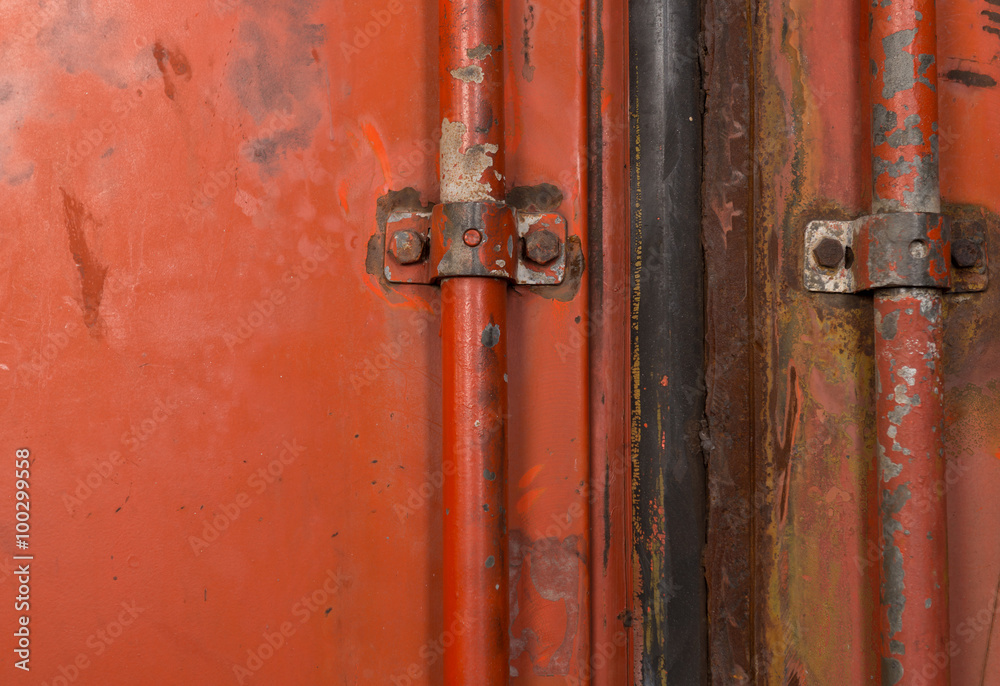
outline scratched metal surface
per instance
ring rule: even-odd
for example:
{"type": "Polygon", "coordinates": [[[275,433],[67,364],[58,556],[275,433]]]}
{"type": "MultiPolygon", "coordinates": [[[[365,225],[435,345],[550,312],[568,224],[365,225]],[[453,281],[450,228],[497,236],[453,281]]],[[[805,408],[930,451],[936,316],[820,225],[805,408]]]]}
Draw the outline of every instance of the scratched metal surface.
{"type": "MultiPolygon", "coordinates": [[[[706,131],[717,125],[720,135],[706,144],[705,236],[708,276],[710,531],[708,561],[713,682],[790,685],[879,683],[877,588],[878,540],[874,508],[875,440],[872,304],[870,297],[805,293],[802,282],[802,234],[812,219],[850,219],[867,212],[871,202],[870,127],[868,122],[867,23],[860,6],[799,0],[756,3],[750,16],[744,3],[715,0],[706,9],[708,36],[706,131]],[[749,550],[744,567],[732,551],[749,550]]],[[[945,296],[945,406],[948,518],[951,655],[924,655],[917,669],[927,681],[948,668],[955,686],[1000,685],[999,628],[995,622],[1000,560],[1000,507],[994,494],[1000,485],[999,380],[1000,293],[993,283],[985,293],[945,296]]],[[[993,257],[1000,237],[997,215],[1000,195],[1000,95],[997,91],[1000,19],[995,2],[943,0],[937,4],[938,30],[940,187],[946,211],[975,217],[987,227],[993,257]]]]}
{"type": "MultiPolygon", "coordinates": [[[[168,3],[4,2],[0,14],[0,416],[3,456],[25,445],[33,452],[34,660],[30,677],[4,671],[2,683],[58,684],[76,669],[76,684],[138,683],[147,674],[169,675],[170,683],[440,683],[442,645],[451,639],[440,615],[440,349],[437,296],[423,287],[389,287],[366,262],[382,196],[413,186],[424,202],[437,199],[437,23],[433,2],[190,0],[168,3]],[[122,603],[136,603],[138,616],[123,615],[122,603]]],[[[511,579],[513,684],[562,683],[621,668],[631,657],[615,643],[609,656],[590,661],[589,519],[608,493],[589,489],[588,296],[582,273],[587,235],[587,65],[585,4],[509,2],[507,13],[507,185],[557,184],[576,253],[564,285],[547,293],[522,287],[510,292],[510,534],[518,549],[511,579]]],[[[0,516],[0,553],[12,554],[12,514],[0,516]]],[[[11,503],[13,479],[1,477],[0,503],[11,503]]],[[[12,597],[14,578],[2,567],[0,593],[12,597]]],[[[12,604],[3,600],[0,627],[12,626],[12,604]]],[[[597,633],[618,640],[618,626],[597,633]]]]}

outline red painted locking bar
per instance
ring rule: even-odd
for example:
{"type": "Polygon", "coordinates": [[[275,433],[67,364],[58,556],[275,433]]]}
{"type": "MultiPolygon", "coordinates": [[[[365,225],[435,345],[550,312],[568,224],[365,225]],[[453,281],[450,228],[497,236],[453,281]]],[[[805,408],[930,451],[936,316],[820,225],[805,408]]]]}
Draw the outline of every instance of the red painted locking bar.
{"type": "MultiPolygon", "coordinates": [[[[443,588],[444,630],[449,633],[444,660],[445,686],[498,685],[508,683],[508,606],[506,516],[507,323],[506,318],[507,280],[481,276],[459,276],[441,280],[443,376],[444,550],[443,588]]],[[[505,202],[504,162],[502,0],[439,0],[441,112],[440,197],[442,204],[505,202]]],[[[462,229],[465,245],[474,246],[484,239],[477,228],[462,229]]]]}
{"type": "MultiPolygon", "coordinates": [[[[880,521],[880,616],[883,685],[923,683],[939,686],[949,683],[949,669],[936,669],[931,677],[918,673],[932,655],[948,655],[948,587],[944,474],[941,348],[942,344],[942,291],[934,288],[885,288],[874,291],[877,408],[878,502],[880,521]]],[[[935,0],[893,0],[871,4],[870,58],[872,62],[873,181],[873,213],[939,213],[940,207],[937,136],[938,127],[935,0]]],[[[912,242],[909,250],[915,257],[928,248],[920,241],[912,242]]],[[[949,261],[947,237],[929,236],[944,240],[946,265],[949,261]]]]}

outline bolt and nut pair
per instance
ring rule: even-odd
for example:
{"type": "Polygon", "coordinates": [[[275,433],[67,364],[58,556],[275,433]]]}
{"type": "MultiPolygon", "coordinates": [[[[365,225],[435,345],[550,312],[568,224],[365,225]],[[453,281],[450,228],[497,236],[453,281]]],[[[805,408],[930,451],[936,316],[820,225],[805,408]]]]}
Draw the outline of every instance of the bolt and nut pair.
{"type": "MultiPolygon", "coordinates": [[[[976,242],[966,239],[959,239],[952,242],[951,249],[952,265],[957,268],[966,269],[977,267],[982,259],[982,249],[976,242]]],[[[816,262],[822,267],[830,269],[838,268],[845,259],[845,248],[840,241],[829,237],[823,239],[816,247],[813,252],[816,262]]],[[[911,253],[916,257],[926,256],[926,249],[922,254],[914,251],[911,245],[911,253]]]]}
{"type": "MultiPolygon", "coordinates": [[[[394,232],[388,250],[401,265],[408,265],[421,261],[425,256],[427,240],[424,235],[416,231],[407,229],[394,232]]],[[[527,234],[525,241],[525,253],[528,259],[537,264],[544,265],[554,261],[561,253],[561,242],[557,235],[546,229],[527,234]]],[[[470,247],[477,247],[483,239],[481,233],[475,229],[468,229],[463,236],[463,242],[470,247]]]]}

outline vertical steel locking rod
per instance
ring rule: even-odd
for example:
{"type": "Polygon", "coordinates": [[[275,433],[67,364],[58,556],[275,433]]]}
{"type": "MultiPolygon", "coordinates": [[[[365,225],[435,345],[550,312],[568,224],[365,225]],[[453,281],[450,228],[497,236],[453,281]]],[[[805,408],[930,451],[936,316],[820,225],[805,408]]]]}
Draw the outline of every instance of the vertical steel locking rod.
{"type": "MultiPolygon", "coordinates": [[[[496,686],[508,683],[508,589],[506,511],[507,327],[506,312],[507,282],[502,278],[464,277],[445,278],[441,283],[442,304],[444,521],[443,542],[444,629],[448,634],[443,662],[445,686],[496,686]]],[[[440,109],[442,120],[440,169],[441,203],[484,202],[502,204],[505,200],[502,0],[440,0],[440,109]]],[[[479,237],[472,229],[463,236],[468,245],[474,245],[479,237]]]]}
{"type": "MultiPolygon", "coordinates": [[[[948,655],[948,588],[944,475],[941,347],[942,343],[942,292],[924,288],[886,288],[874,292],[877,411],[878,499],[880,522],[880,615],[883,686],[921,683],[939,686],[949,684],[949,669],[931,661],[948,655]]],[[[873,144],[873,213],[940,212],[938,172],[938,127],[935,0],[891,0],[871,3],[870,43],[873,144]]],[[[915,240],[909,248],[916,256],[925,247],[915,240]]]]}

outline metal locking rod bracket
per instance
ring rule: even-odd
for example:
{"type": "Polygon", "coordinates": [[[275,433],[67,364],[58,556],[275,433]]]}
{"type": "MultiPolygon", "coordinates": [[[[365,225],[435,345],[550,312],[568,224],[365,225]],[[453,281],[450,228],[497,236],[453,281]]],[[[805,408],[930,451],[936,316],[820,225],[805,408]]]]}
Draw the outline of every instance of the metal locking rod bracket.
{"type": "Polygon", "coordinates": [[[878,288],[907,287],[936,288],[955,293],[984,291],[989,280],[985,231],[982,224],[962,222],[952,223],[947,216],[935,213],[909,212],[870,215],[849,221],[821,220],[810,222],[805,229],[804,285],[809,291],[832,293],[857,293],[878,288]]]}
{"type": "Polygon", "coordinates": [[[561,215],[551,212],[524,212],[504,204],[488,202],[454,202],[435,205],[430,212],[401,211],[392,213],[387,219],[384,255],[384,276],[391,283],[432,284],[440,279],[456,276],[488,276],[506,279],[520,285],[559,285],[565,277],[566,259],[567,222],[561,215]]]}

